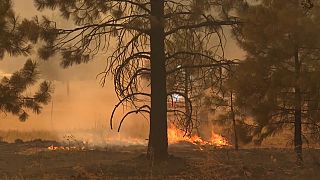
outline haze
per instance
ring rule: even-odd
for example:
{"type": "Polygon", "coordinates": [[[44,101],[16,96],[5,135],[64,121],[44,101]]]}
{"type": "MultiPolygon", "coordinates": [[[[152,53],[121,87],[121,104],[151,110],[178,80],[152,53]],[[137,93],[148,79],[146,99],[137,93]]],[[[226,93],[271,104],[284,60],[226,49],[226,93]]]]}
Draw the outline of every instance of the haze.
{"type": "MultiPolygon", "coordinates": [[[[22,131],[39,130],[62,131],[85,129],[93,128],[97,126],[109,128],[108,126],[110,114],[117,101],[115,94],[111,77],[103,88],[99,83],[100,79],[95,76],[105,68],[105,59],[106,55],[96,57],[96,58],[88,64],[77,65],[67,69],[62,69],[59,65],[59,58],[57,57],[45,62],[40,60],[39,62],[41,73],[41,78],[51,80],[54,84],[55,89],[52,100],[48,105],[44,107],[43,111],[40,115],[30,114],[30,118],[25,122],[20,122],[17,117],[9,115],[1,115],[0,130],[17,130],[22,131]]],[[[8,75],[20,68],[28,57],[19,56],[14,58],[6,56],[4,60],[0,61],[0,76],[8,75]]],[[[36,15],[43,15],[35,9],[32,0],[14,0],[14,9],[18,15],[24,18],[31,18],[36,15]]],[[[130,132],[131,124],[142,129],[140,135],[147,138],[148,124],[146,119],[138,116],[127,121],[124,126],[124,131],[130,132]]],[[[243,54],[234,42],[228,42],[226,49],[226,55],[230,58],[241,58],[243,54]]],[[[51,18],[58,21],[59,25],[67,26],[68,22],[59,19],[59,12],[54,13],[45,11],[42,13],[51,18]]],[[[36,55],[31,58],[37,60],[36,55]]]]}

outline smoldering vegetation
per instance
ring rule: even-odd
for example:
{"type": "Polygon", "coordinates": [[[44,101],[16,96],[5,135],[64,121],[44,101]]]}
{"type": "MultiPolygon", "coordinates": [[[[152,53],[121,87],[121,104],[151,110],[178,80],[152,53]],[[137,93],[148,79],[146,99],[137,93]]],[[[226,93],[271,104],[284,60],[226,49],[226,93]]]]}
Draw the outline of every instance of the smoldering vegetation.
{"type": "Polygon", "coordinates": [[[241,179],[319,179],[320,166],[319,151],[320,128],[319,123],[320,112],[319,57],[320,53],[318,35],[320,1],[301,0],[275,1],[269,0],[253,1],[198,1],[194,0],[176,1],[92,1],[86,0],[65,2],[57,0],[50,1],[34,0],[35,6],[16,0],[15,10],[31,20],[17,21],[11,8],[11,0],[6,0],[0,12],[6,12],[0,22],[8,26],[0,29],[0,33],[13,35],[6,43],[14,46],[0,47],[0,58],[9,57],[0,62],[1,90],[5,95],[0,94],[0,177],[7,179],[241,179]],[[38,66],[18,70],[24,63],[38,66]],[[37,81],[50,80],[50,86],[43,86],[37,81]],[[20,55],[28,55],[34,61],[23,59],[20,55]],[[32,18],[34,13],[48,17],[32,18]],[[21,11],[25,5],[27,11],[21,11]],[[42,91],[37,91],[38,85],[42,91]]]}

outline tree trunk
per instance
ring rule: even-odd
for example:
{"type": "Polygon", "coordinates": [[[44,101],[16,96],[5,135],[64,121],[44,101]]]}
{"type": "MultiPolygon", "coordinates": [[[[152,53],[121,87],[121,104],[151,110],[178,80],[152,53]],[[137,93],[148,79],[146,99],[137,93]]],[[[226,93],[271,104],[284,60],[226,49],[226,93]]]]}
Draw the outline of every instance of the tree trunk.
{"type": "Polygon", "coordinates": [[[299,52],[297,48],[294,56],[295,60],[295,98],[294,117],[295,118],[294,125],[294,149],[296,153],[297,161],[298,164],[301,164],[303,160],[302,155],[302,137],[301,118],[301,95],[300,82],[299,82],[301,67],[301,63],[299,59],[299,52]]]}
{"type": "Polygon", "coordinates": [[[236,126],[236,122],[234,109],[233,100],[233,93],[231,90],[230,95],[230,106],[231,116],[233,124],[234,138],[234,147],[236,151],[239,149],[238,140],[236,126]]]}
{"type": "Polygon", "coordinates": [[[150,41],[151,47],[151,102],[150,125],[149,140],[148,149],[148,153],[149,157],[156,161],[163,160],[167,159],[168,155],[168,149],[167,126],[167,102],[166,79],[165,56],[165,50],[164,41],[165,37],[164,30],[164,0],[151,0],[151,15],[150,19],[151,23],[150,41]]]}
{"type": "MultiPolygon", "coordinates": [[[[189,97],[189,87],[188,83],[189,83],[190,74],[187,69],[184,72],[184,93],[186,97],[189,97]]],[[[190,113],[189,105],[187,100],[185,100],[185,112],[188,116],[190,113]]],[[[190,120],[189,119],[189,117],[186,117],[186,121],[190,120]]]]}
{"type": "Polygon", "coordinates": [[[67,81],[67,85],[66,83],[67,89],[67,95],[69,98],[70,94],[70,83],[68,79],[67,81]]]}

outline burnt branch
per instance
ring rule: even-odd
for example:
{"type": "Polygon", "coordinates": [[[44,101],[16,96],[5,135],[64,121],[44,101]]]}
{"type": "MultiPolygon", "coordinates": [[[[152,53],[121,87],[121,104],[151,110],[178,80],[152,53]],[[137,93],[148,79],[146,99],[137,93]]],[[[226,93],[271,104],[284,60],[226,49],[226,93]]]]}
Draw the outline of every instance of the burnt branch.
{"type": "Polygon", "coordinates": [[[137,96],[139,95],[144,96],[151,97],[151,95],[146,93],[134,93],[132,94],[127,96],[119,101],[115,106],[112,112],[110,119],[110,126],[112,130],[113,128],[113,123],[112,123],[114,118],[113,118],[117,109],[121,106],[120,105],[124,104],[124,102],[131,100],[132,100],[137,96]]]}
{"type": "MultiPolygon", "coordinates": [[[[110,119],[111,128],[114,115],[119,106],[129,103],[133,109],[124,116],[121,122],[128,116],[137,112],[146,112],[145,105],[141,107],[141,102],[148,103],[150,83],[150,75],[152,71],[150,64],[152,60],[150,56],[150,29],[155,19],[151,16],[151,0],[138,0],[83,1],[76,0],[65,3],[59,0],[50,2],[43,0],[35,0],[38,10],[48,9],[59,9],[65,19],[73,18],[74,26],[65,29],[57,28],[53,22],[46,18],[38,23],[41,27],[41,36],[46,42],[45,46],[39,51],[43,58],[47,58],[60,51],[63,58],[61,65],[66,68],[75,64],[87,63],[96,56],[102,54],[107,54],[106,66],[97,77],[101,77],[100,82],[103,87],[108,75],[112,75],[115,91],[119,101],[113,110],[110,119]]],[[[227,18],[212,13],[211,9],[222,6],[220,4],[208,3],[204,6],[203,2],[190,0],[183,1],[165,0],[164,5],[165,15],[160,18],[164,20],[165,38],[165,46],[163,50],[166,54],[167,90],[185,98],[187,111],[181,127],[190,133],[193,127],[192,118],[194,108],[191,102],[196,100],[204,90],[211,86],[219,85],[224,78],[223,73],[233,62],[224,59],[224,50],[226,39],[222,26],[233,26],[242,23],[235,18],[227,18]],[[182,85],[187,88],[181,89],[182,85]]]]}
{"type": "Polygon", "coordinates": [[[127,117],[128,116],[132,114],[145,113],[146,113],[150,114],[151,108],[150,106],[146,105],[145,105],[141,107],[136,110],[130,111],[126,113],[120,121],[118,128],[118,130],[116,131],[120,132],[120,127],[121,129],[122,124],[127,117]],[[148,108],[148,110],[143,109],[145,108],[148,108]]]}
{"type": "Polygon", "coordinates": [[[193,128],[193,124],[192,117],[193,109],[192,102],[188,96],[188,95],[185,94],[177,91],[170,91],[167,96],[171,97],[171,99],[174,99],[173,96],[176,95],[183,97],[185,102],[187,102],[187,105],[186,110],[184,113],[183,111],[176,108],[174,109],[169,109],[168,112],[172,112],[177,113],[177,112],[184,115],[184,118],[180,118],[183,120],[179,122],[179,127],[184,129],[186,135],[189,132],[191,132],[193,128]]]}

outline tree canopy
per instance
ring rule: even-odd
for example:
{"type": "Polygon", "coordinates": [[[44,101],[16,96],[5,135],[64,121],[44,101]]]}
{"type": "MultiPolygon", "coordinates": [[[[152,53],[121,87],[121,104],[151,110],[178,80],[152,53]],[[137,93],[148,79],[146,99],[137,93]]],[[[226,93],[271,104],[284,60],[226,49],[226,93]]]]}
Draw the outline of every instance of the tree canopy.
{"type": "Polygon", "coordinates": [[[184,69],[201,68],[211,68],[213,73],[220,68],[227,67],[231,62],[225,59],[223,53],[224,44],[221,26],[238,24],[237,18],[226,15],[234,1],[207,0],[203,1],[192,0],[180,1],[120,0],[107,1],[103,0],[94,1],[88,0],[75,0],[66,2],[61,0],[35,0],[36,7],[40,10],[47,9],[59,9],[63,17],[74,22],[74,27],[67,29],[56,27],[55,23],[44,17],[42,22],[34,21],[29,23],[38,23],[43,31],[48,33],[42,37],[46,43],[39,51],[40,57],[46,59],[59,51],[62,58],[61,65],[65,67],[90,61],[100,52],[107,53],[106,61],[107,65],[102,75],[102,85],[108,74],[113,75],[115,90],[120,102],[115,106],[111,119],[111,127],[113,127],[112,119],[120,106],[129,102],[133,110],[126,113],[120,122],[120,126],[127,116],[137,113],[150,113],[150,131],[149,144],[157,153],[160,148],[166,155],[167,143],[167,112],[167,98],[173,95],[178,95],[186,101],[189,110],[182,124],[187,131],[192,130],[193,124],[190,118],[192,113],[190,100],[186,94],[177,89],[167,89],[167,77],[184,69]],[[174,39],[187,38],[194,39],[195,44],[187,49],[171,48],[176,43],[174,39]],[[140,77],[150,76],[151,94],[145,83],[140,77]],[[189,63],[177,63],[177,61],[189,61],[189,63]],[[182,32],[188,32],[188,38],[182,32]]]}
{"type": "Polygon", "coordinates": [[[237,105],[246,110],[254,119],[252,134],[257,142],[261,142],[264,139],[288,127],[294,130],[294,141],[295,148],[298,154],[298,159],[302,160],[301,152],[302,142],[301,138],[305,138],[311,134],[315,135],[319,133],[319,98],[319,57],[320,39],[319,34],[320,26],[319,1],[314,1],[311,8],[306,7],[306,5],[297,0],[281,1],[263,0],[260,4],[248,6],[246,9],[239,10],[239,16],[245,23],[234,30],[238,38],[238,43],[247,53],[246,59],[237,69],[233,83],[235,90],[236,88],[237,105]]]}
{"type": "Polygon", "coordinates": [[[42,106],[40,105],[44,104],[44,105],[48,103],[51,97],[50,93],[52,92],[52,88],[50,83],[46,81],[42,82],[39,86],[39,89],[31,96],[25,95],[25,91],[31,86],[35,84],[39,74],[37,70],[37,64],[28,59],[27,61],[22,69],[14,73],[13,73],[11,77],[5,77],[1,79],[0,86],[0,110],[5,113],[8,112],[18,116],[21,121],[25,121],[28,117],[28,109],[32,110],[34,113],[38,114],[41,112],[42,106]]]}
{"type": "MultiPolygon", "coordinates": [[[[26,62],[23,68],[13,74],[9,77],[3,77],[0,82],[0,110],[4,113],[11,113],[18,116],[21,121],[25,121],[28,117],[28,110],[31,110],[35,113],[40,113],[43,105],[47,104],[51,97],[52,88],[50,83],[46,81],[40,83],[39,88],[33,95],[27,95],[26,90],[37,83],[39,77],[39,73],[37,67],[37,63],[29,59],[26,62]]],[[[26,26],[25,21],[20,21],[18,17],[14,13],[12,9],[12,5],[10,0],[5,0],[0,2],[0,59],[4,58],[6,53],[12,56],[23,55],[28,55],[32,47],[30,43],[35,42],[30,32],[30,26],[26,26]]]]}

